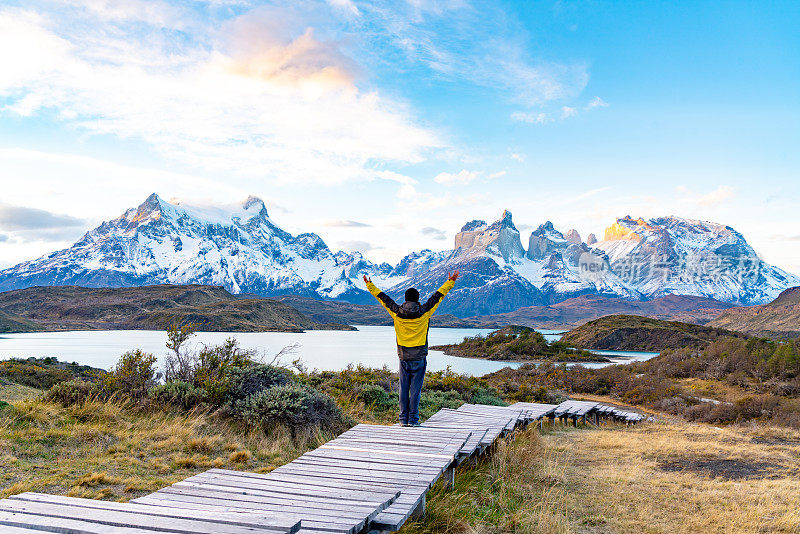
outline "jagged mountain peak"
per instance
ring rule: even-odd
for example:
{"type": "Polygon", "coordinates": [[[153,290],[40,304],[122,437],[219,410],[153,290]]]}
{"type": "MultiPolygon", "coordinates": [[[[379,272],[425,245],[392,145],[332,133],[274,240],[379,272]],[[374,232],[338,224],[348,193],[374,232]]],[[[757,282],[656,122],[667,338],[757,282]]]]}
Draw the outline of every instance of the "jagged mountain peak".
{"type": "Polygon", "coordinates": [[[517,231],[516,227],[514,226],[512,214],[509,210],[504,210],[500,218],[487,228],[491,230],[506,228],[511,229],[517,231]]]}

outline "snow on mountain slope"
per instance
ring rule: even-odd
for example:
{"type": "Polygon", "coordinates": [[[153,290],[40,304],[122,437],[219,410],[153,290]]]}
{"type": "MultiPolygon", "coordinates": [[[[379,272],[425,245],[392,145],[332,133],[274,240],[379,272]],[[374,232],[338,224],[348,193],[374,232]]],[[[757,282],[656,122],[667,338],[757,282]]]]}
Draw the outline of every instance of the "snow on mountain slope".
{"type": "Polygon", "coordinates": [[[36,285],[130,286],[160,283],[220,285],[235,293],[276,294],[298,294],[320,298],[368,301],[371,297],[356,287],[322,239],[312,232],[294,237],[272,223],[262,200],[252,197],[237,206],[196,206],[165,202],[154,193],[138,207],[130,209],[116,219],[103,223],[69,248],[0,272],[0,288],[5,290],[36,285]]]}
{"type": "Polygon", "coordinates": [[[671,216],[652,219],[648,221],[627,217],[619,219],[606,230],[604,240],[593,245],[608,255],[612,270],[623,280],[649,298],[654,298],[669,294],[704,296],[727,302],[741,304],[757,304],[772,301],[783,289],[800,284],[800,278],[762,261],[742,235],[731,227],[715,223],[671,216]]]}

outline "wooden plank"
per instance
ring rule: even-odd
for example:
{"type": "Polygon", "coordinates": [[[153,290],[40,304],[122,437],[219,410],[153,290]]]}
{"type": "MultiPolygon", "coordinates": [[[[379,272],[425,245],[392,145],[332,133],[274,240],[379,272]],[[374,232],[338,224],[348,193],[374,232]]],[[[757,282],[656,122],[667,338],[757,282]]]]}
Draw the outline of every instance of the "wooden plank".
{"type": "Polygon", "coordinates": [[[201,473],[183,481],[183,483],[195,482],[206,483],[239,488],[269,491],[279,494],[284,494],[294,496],[323,497],[379,505],[393,502],[399,494],[398,490],[391,493],[377,490],[365,491],[350,489],[339,489],[287,482],[279,480],[260,481],[225,475],[201,473]]]}
{"type": "MultiPolygon", "coordinates": [[[[136,499],[132,502],[149,505],[165,506],[207,510],[219,509],[228,511],[237,510],[251,511],[264,509],[263,506],[249,502],[188,495],[161,493],[162,489],[158,492],[136,499]]],[[[301,521],[301,526],[325,530],[333,532],[352,534],[357,532],[366,525],[366,519],[359,521],[328,516],[316,516],[312,514],[305,514],[301,521]]]]}
{"type": "Polygon", "coordinates": [[[298,519],[289,517],[285,514],[265,512],[235,513],[226,514],[222,513],[208,513],[200,511],[188,512],[182,509],[176,508],[146,506],[133,503],[123,503],[50,495],[39,493],[28,492],[11,496],[8,498],[14,500],[59,504],[78,508],[99,509],[128,512],[159,517],[198,520],[225,525],[251,526],[261,528],[268,528],[276,532],[283,532],[291,534],[299,530],[300,523],[298,519]]]}
{"type": "MultiPolygon", "coordinates": [[[[0,511],[11,512],[53,518],[60,520],[76,520],[86,522],[118,527],[131,527],[160,532],[172,532],[200,534],[212,534],[219,533],[222,525],[201,520],[196,520],[174,517],[168,518],[123,511],[119,510],[91,509],[69,505],[6,499],[0,502],[0,511]]],[[[223,528],[227,534],[241,534],[257,532],[271,532],[268,528],[260,529],[256,527],[233,525],[227,525],[223,528]]]]}
{"type": "Polygon", "coordinates": [[[47,532],[61,534],[147,534],[164,533],[160,531],[133,527],[112,526],[79,520],[44,516],[19,512],[0,511],[0,531],[4,533],[16,532],[15,528],[27,534],[35,532],[47,532]]]}

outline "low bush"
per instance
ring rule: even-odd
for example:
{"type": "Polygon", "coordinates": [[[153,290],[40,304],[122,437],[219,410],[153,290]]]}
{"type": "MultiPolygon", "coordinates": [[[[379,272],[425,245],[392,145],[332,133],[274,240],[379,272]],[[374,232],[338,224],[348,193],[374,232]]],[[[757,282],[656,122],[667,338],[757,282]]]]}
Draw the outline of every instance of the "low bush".
{"type": "Polygon", "coordinates": [[[172,381],[152,388],[147,392],[152,401],[160,405],[168,405],[188,410],[206,404],[208,400],[208,396],[204,389],[197,388],[190,384],[182,381],[172,381]]]}
{"type": "Polygon", "coordinates": [[[358,399],[364,403],[368,407],[380,412],[398,408],[398,397],[397,393],[392,394],[382,387],[376,384],[367,384],[360,387],[357,393],[358,399]]]}
{"type": "Polygon", "coordinates": [[[210,402],[216,405],[222,404],[227,398],[231,385],[231,374],[234,370],[250,367],[254,362],[255,355],[253,351],[241,349],[236,340],[231,338],[220,345],[203,347],[197,354],[197,361],[194,371],[193,382],[195,386],[203,389],[207,392],[210,402]]]}
{"type": "Polygon", "coordinates": [[[267,427],[277,424],[281,424],[296,430],[305,427],[319,427],[325,430],[337,431],[349,426],[350,421],[346,418],[332,398],[306,385],[292,383],[281,386],[276,386],[263,390],[235,403],[233,409],[235,415],[249,424],[267,427]]]}
{"type": "Polygon", "coordinates": [[[59,403],[65,406],[69,406],[83,403],[96,397],[101,395],[102,391],[102,387],[98,384],[76,379],[56,384],[46,393],[45,398],[50,401],[59,403]]]}
{"type": "Polygon", "coordinates": [[[283,386],[296,380],[294,374],[288,369],[266,364],[252,364],[243,368],[235,367],[229,370],[228,377],[229,386],[227,396],[228,403],[233,404],[261,391],[276,386],[283,386]]]}

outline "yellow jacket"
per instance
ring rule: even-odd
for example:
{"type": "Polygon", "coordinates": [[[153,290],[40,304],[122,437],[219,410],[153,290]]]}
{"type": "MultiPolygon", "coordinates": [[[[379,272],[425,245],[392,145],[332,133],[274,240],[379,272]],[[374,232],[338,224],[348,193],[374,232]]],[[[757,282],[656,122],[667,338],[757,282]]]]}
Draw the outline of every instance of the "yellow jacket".
{"type": "Polygon", "coordinates": [[[428,334],[430,318],[438,307],[444,297],[454,286],[454,281],[448,280],[423,304],[408,301],[401,305],[396,304],[389,296],[378,288],[371,282],[367,283],[367,288],[374,297],[380,302],[393,318],[397,341],[399,358],[405,360],[418,360],[424,358],[428,352],[428,334]]]}

